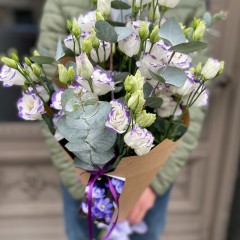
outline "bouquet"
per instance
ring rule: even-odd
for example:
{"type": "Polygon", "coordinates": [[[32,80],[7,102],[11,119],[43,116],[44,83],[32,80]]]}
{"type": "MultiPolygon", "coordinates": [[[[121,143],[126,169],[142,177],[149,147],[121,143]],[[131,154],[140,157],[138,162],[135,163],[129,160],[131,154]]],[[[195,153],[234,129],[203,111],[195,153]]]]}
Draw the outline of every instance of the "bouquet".
{"type": "Polygon", "coordinates": [[[196,19],[188,26],[179,23],[173,18],[164,17],[169,8],[175,7],[179,1],[151,0],[129,0],[128,3],[117,0],[98,0],[96,9],[71,20],[67,20],[67,28],[69,32],[65,39],[59,39],[55,57],[40,54],[36,50],[33,56],[20,61],[17,55],[2,58],[4,65],[1,70],[0,77],[4,87],[18,85],[22,86],[22,97],[18,100],[17,105],[20,117],[26,120],[38,120],[43,119],[51,132],[63,147],[77,168],[81,179],[86,185],[86,200],[82,205],[82,212],[88,215],[89,221],[95,220],[107,224],[112,222],[111,233],[118,219],[123,220],[135,202],[173,150],[177,140],[181,138],[187,130],[189,120],[188,111],[193,106],[199,107],[208,104],[208,92],[206,88],[206,82],[222,74],[224,63],[210,57],[205,63],[193,64],[192,58],[208,46],[202,40],[205,32],[219,16],[212,16],[208,13],[200,19],[196,19]],[[55,74],[50,76],[46,72],[45,66],[50,64],[52,69],[56,69],[55,74]]]}

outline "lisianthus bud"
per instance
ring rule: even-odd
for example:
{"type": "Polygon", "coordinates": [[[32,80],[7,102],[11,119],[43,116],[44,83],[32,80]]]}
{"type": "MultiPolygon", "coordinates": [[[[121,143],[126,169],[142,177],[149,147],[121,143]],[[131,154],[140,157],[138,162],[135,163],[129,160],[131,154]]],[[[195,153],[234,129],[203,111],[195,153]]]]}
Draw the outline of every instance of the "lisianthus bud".
{"type": "MultiPolygon", "coordinates": [[[[141,8],[139,7],[143,6],[149,2],[149,0],[135,0],[135,4],[134,7],[141,8]]],[[[128,0],[129,5],[133,6],[131,5],[133,5],[133,0],[128,0]]]]}
{"type": "Polygon", "coordinates": [[[135,152],[138,156],[142,156],[148,153],[154,145],[153,144],[154,138],[151,133],[151,132],[144,128],[139,127],[136,123],[131,131],[127,132],[124,137],[124,141],[130,148],[134,149],[135,152]]]}
{"type": "Polygon", "coordinates": [[[225,67],[225,63],[226,62],[222,61],[220,63],[220,68],[218,74],[218,76],[222,75],[223,72],[225,67]]]}
{"type": "Polygon", "coordinates": [[[193,33],[192,38],[194,41],[200,41],[202,38],[205,32],[206,26],[205,22],[204,21],[200,21],[193,33]]]}
{"type": "Polygon", "coordinates": [[[11,68],[16,69],[18,68],[17,63],[15,60],[5,57],[2,57],[1,61],[7,66],[11,68]]]}
{"type": "Polygon", "coordinates": [[[68,75],[69,81],[74,80],[76,73],[75,75],[75,71],[73,67],[74,66],[70,66],[68,69],[67,73],[68,75]]]}
{"type": "Polygon", "coordinates": [[[31,60],[27,57],[24,58],[25,63],[29,66],[31,66],[32,63],[31,60]]]}
{"type": "Polygon", "coordinates": [[[148,26],[146,23],[147,22],[142,22],[139,30],[139,35],[142,40],[146,40],[147,39],[149,35],[149,31],[148,26]]]}
{"type": "Polygon", "coordinates": [[[100,20],[104,20],[104,18],[102,14],[98,9],[96,12],[96,20],[99,21],[100,20]]]}
{"type": "Polygon", "coordinates": [[[97,9],[102,15],[106,17],[110,14],[111,6],[111,0],[98,0],[97,5],[97,9]]]}
{"type": "Polygon", "coordinates": [[[84,15],[80,15],[78,19],[78,22],[82,31],[85,32],[91,32],[92,28],[95,26],[96,20],[96,11],[92,11],[88,12],[88,13],[84,15]]]}
{"type": "Polygon", "coordinates": [[[198,75],[201,73],[202,67],[202,63],[199,63],[196,67],[194,73],[198,75]]]}
{"type": "Polygon", "coordinates": [[[220,69],[221,65],[221,64],[218,60],[211,58],[209,58],[202,69],[201,73],[202,75],[205,79],[206,80],[212,79],[216,77],[220,69]]]}
{"type": "Polygon", "coordinates": [[[138,70],[135,75],[136,76],[133,76],[131,75],[126,78],[124,82],[124,87],[127,92],[133,93],[138,90],[142,90],[143,88],[144,81],[144,77],[142,77],[140,71],[138,70]]]}
{"type": "Polygon", "coordinates": [[[67,23],[67,29],[70,31],[68,32],[72,32],[72,27],[73,27],[72,23],[68,18],[67,23]]]}
{"type": "Polygon", "coordinates": [[[74,18],[72,24],[72,32],[76,38],[79,38],[81,33],[80,27],[76,19],[77,18],[74,18]]]}
{"type": "Polygon", "coordinates": [[[34,63],[31,65],[33,73],[38,77],[40,77],[41,73],[41,69],[40,68],[37,64],[34,63]]]}
{"type": "Polygon", "coordinates": [[[131,57],[139,52],[140,46],[140,40],[139,36],[135,33],[132,33],[131,35],[123,40],[119,41],[118,45],[120,50],[128,56],[131,57]]]}
{"type": "Polygon", "coordinates": [[[88,54],[89,53],[91,52],[93,45],[92,47],[92,43],[90,39],[89,38],[88,36],[86,39],[85,38],[82,44],[82,51],[88,54]]]}
{"type": "Polygon", "coordinates": [[[158,0],[158,4],[159,4],[166,7],[171,8],[173,8],[177,6],[180,1],[181,0],[158,0]]]}
{"type": "Polygon", "coordinates": [[[148,113],[147,114],[146,110],[143,110],[143,111],[137,114],[137,116],[136,120],[137,124],[141,127],[148,127],[152,125],[156,119],[156,114],[148,113]]]}
{"type": "Polygon", "coordinates": [[[96,33],[94,29],[92,29],[90,37],[90,39],[92,43],[93,48],[98,48],[100,43],[99,39],[96,37],[96,33]]]}
{"type": "Polygon", "coordinates": [[[14,52],[12,55],[12,59],[17,62],[19,62],[19,58],[14,52]]]}
{"type": "Polygon", "coordinates": [[[133,111],[137,113],[138,112],[142,111],[142,109],[145,103],[144,94],[142,90],[138,90],[134,92],[131,96],[128,101],[128,107],[133,110],[133,111]]]}
{"type": "Polygon", "coordinates": [[[69,80],[68,71],[63,64],[58,64],[59,78],[60,82],[61,82],[66,85],[68,84],[69,80]]]}
{"type": "Polygon", "coordinates": [[[159,18],[160,20],[160,13],[159,8],[155,8],[154,6],[156,5],[154,0],[152,0],[151,3],[151,4],[148,14],[148,18],[154,21],[154,22],[158,20],[159,18]]]}
{"type": "Polygon", "coordinates": [[[201,21],[202,20],[198,18],[194,18],[193,25],[194,30],[197,28],[201,21]]]}
{"type": "Polygon", "coordinates": [[[34,50],[33,55],[36,56],[40,56],[39,52],[36,50],[34,50]]]}
{"type": "Polygon", "coordinates": [[[158,33],[159,31],[159,27],[157,24],[152,31],[150,35],[150,41],[153,43],[155,43],[159,41],[160,39],[160,37],[158,33]]]}
{"type": "Polygon", "coordinates": [[[76,58],[77,67],[78,75],[88,80],[89,80],[92,75],[94,70],[93,67],[93,66],[89,60],[86,54],[87,53],[83,53],[81,54],[77,57],[76,58]]]}

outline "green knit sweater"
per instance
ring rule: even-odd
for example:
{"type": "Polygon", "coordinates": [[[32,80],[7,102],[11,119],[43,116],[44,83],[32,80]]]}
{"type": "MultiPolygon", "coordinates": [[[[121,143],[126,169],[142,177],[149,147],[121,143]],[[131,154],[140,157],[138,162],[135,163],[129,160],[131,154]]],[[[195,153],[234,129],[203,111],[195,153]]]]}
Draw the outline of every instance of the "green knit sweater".
{"type": "MultiPolygon", "coordinates": [[[[66,34],[66,19],[78,16],[83,13],[84,13],[90,9],[90,1],[78,0],[47,0],[43,12],[43,14],[40,26],[40,33],[38,43],[38,48],[47,50],[49,54],[55,55],[57,42],[59,38],[63,38],[66,34]]],[[[204,117],[204,110],[200,108],[193,108],[190,112],[191,123],[187,132],[175,150],[171,155],[152,182],[151,186],[157,194],[162,195],[176,179],[176,177],[188,159],[190,154],[197,144],[197,140],[199,135],[204,117]]],[[[82,184],[77,180],[73,163],[69,162],[64,152],[47,129],[46,127],[43,127],[43,133],[46,139],[53,162],[59,172],[61,180],[75,199],[79,199],[83,196],[84,192],[82,184]]],[[[175,16],[179,21],[184,23],[192,20],[194,16],[198,17],[202,15],[205,9],[205,4],[203,0],[182,0],[176,9],[172,9],[168,12],[168,16],[175,16]]],[[[49,73],[52,71],[49,68],[49,73]]]]}

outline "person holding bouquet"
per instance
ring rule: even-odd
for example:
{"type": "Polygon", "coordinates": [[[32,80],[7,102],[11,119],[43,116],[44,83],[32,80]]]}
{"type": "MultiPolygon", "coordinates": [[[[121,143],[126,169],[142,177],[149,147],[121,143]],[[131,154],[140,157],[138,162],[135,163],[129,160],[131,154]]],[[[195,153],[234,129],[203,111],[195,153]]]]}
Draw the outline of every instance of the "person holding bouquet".
{"type": "MultiPolygon", "coordinates": [[[[191,152],[196,146],[201,127],[204,117],[205,110],[201,108],[192,108],[190,111],[191,122],[187,132],[175,150],[156,176],[150,185],[143,193],[126,219],[131,224],[138,224],[143,221],[146,223],[148,230],[143,234],[135,233],[131,235],[131,240],[159,240],[165,225],[168,204],[172,186],[178,174],[187,161],[191,152]]],[[[87,220],[78,214],[79,205],[84,194],[84,186],[77,180],[74,168],[74,164],[69,161],[61,148],[47,129],[43,127],[43,132],[46,138],[53,162],[59,172],[62,183],[62,190],[64,206],[64,215],[67,235],[69,240],[88,239],[87,224],[87,220]]],[[[43,12],[38,43],[38,50],[55,56],[58,39],[63,39],[67,33],[66,20],[80,15],[85,13],[91,9],[91,1],[75,0],[47,0],[43,12]]],[[[165,8],[171,8],[178,4],[176,8],[168,10],[166,14],[166,18],[173,16],[180,22],[184,24],[189,23],[195,18],[202,17],[205,10],[205,2],[202,0],[181,0],[180,3],[176,0],[159,0],[165,8]]],[[[91,16],[86,15],[84,21],[87,23],[91,22],[91,16]]],[[[95,227],[94,231],[96,239],[100,231],[95,227]]],[[[46,71],[49,76],[53,73],[51,67],[46,71]]]]}

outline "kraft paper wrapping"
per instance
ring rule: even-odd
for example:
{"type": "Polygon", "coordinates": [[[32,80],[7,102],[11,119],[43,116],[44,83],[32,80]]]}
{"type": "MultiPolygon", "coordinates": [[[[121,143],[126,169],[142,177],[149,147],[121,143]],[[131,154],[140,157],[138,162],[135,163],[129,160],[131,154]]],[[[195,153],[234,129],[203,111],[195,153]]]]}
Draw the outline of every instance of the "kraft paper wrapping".
{"type": "MultiPolygon", "coordinates": [[[[132,156],[123,158],[120,163],[117,167],[113,172],[109,172],[108,175],[122,177],[126,179],[124,188],[119,200],[119,206],[120,204],[119,213],[119,221],[125,220],[128,214],[143,192],[150,184],[154,177],[157,173],[161,167],[169,157],[172,152],[175,148],[178,142],[174,142],[169,140],[165,140],[154,148],[147,154],[143,156],[132,156]]],[[[81,180],[84,185],[87,185],[90,175],[91,174],[85,173],[81,175],[81,180]]],[[[78,175],[86,171],[82,169],[76,167],[76,172],[78,175]]],[[[69,160],[73,162],[73,160],[69,155],[69,160]]]]}

